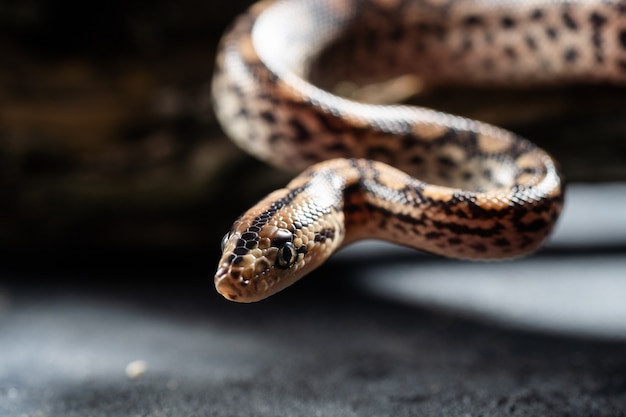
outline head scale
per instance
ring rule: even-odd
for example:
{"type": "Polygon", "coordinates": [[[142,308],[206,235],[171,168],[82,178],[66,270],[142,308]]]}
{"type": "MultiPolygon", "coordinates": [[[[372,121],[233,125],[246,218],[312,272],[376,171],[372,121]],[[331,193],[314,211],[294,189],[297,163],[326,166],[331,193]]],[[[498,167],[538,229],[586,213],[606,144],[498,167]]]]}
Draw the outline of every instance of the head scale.
{"type": "Polygon", "coordinates": [[[328,209],[322,209],[314,203],[305,203],[306,193],[301,190],[292,190],[282,189],[271,194],[237,219],[222,241],[222,255],[215,277],[216,288],[223,296],[233,301],[250,302],[261,300],[287,287],[323,263],[342,241],[336,230],[339,225],[328,209]]]}

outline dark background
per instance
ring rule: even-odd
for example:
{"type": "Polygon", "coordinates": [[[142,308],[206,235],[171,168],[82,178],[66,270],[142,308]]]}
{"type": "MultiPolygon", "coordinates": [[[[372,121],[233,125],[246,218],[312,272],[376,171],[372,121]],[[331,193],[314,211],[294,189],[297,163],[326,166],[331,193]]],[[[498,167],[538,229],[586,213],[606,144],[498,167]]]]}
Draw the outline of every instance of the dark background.
{"type": "MultiPolygon", "coordinates": [[[[291,175],[279,172],[252,159],[226,139],[212,115],[209,85],[217,41],[225,28],[250,2],[240,1],[220,2],[114,1],[99,5],[32,0],[0,3],[0,188],[0,246],[10,262],[25,257],[35,260],[53,256],[56,265],[71,267],[87,257],[89,264],[107,252],[107,264],[123,256],[125,263],[138,259],[143,267],[172,261],[203,269],[217,258],[220,238],[239,213],[267,192],[286,182],[291,175]]],[[[477,90],[439,87],[415,98],[413,102],[503,125],[530,138],[553,153],[561,163],[569,181],[626,181],[626,143],[622,140],[626,127],[623,106],[623,90],[604,85],[576,88],[521,89],[515,90],[489,89],[477,90]]]]}
{"type": "MultiPolygon", "coordinates": [[[[228,229],[228,223],[254,200],[276,185],[276,175],[240,152],[222,134],[213,117],[209,95],[209,84],[217,40],[232,17],[246,7],[246,2],[108,2],[99,6],[73,2],[32,1],[0,5],[0,44],[3,54],[0,66],[0,184],[2,191],[0,218],[0,244],[6,252],[35,259],[51,257],[61,266],[71,267],[84,258],[110,253],[125,256],[125,264],[151,251],[163,254],[151,259],[152,266],[188,251],[201,252],[185,259],[187,263],[200,262],[204,267],[218,255],[220,236],[228,229]],[[250,178],[268,178],[247,186],[250,178]]],[[[108,262],[116,262],[116,256],[107,256],[108,262]]]]}

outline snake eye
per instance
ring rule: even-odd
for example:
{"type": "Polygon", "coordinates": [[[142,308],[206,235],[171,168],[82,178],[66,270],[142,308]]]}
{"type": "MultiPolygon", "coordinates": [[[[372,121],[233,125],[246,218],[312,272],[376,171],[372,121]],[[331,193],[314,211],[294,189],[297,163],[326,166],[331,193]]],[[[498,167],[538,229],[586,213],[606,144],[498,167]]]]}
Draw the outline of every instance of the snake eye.
{"type": "Polygon", "coordinates": [[[279,248],[276,261],[277,266],[281,268],[285,269],[289,268],[294,265],[297,259],[298,255],[297,251],[294,245],[290,242],[286,242],[279,248]]]}
{"type": "Polygon", "coordinates": [[[227,232],[223,237],[221,241],[221,250],[224,251],[226,244],[230,238],[231,237],[231,233],[229,232],[227,232]]]}

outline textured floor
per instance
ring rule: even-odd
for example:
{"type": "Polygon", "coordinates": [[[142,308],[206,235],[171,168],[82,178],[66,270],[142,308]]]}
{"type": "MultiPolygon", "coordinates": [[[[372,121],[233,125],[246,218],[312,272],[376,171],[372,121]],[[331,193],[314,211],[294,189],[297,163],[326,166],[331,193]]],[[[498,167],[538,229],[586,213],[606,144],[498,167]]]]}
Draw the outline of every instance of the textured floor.
{"type": "MultiPolygon", "coordinates": [[[[564,271],[580,284],[582,278],[605,285],[612,281],[611,299],[594,299],[588,289],[572,289],[563,281],[547,279],[544,294],[551,294],[560,287],[567,300],[561,308],[593,298],[584,308],[597,327],[613,325],[606,310],[618,311],[626,298],[625,283],[608,279],[591,261],[611,257],[613,270],[626,271],[626,252],[619,239],[599,243],[587,230],[589,248],[575,244],[575,224],[585,231],[584,218],[574,212],[547,250],[529,259],[507,264],[478,264],[462,286],[451,290],[449,273],[457,275],[469,270],[466,264],[425,256],[413,256],[385,247],[363,247],[344,254],[313,277],[265,302],[252,305],[232,304],[215,295],[209,280],[198,280],[197,271],[156,271],[136,270],[103,272],[96,267],[67,275],[42,272],[37,276],[24,276],[9,270],[0,273],[0,416],[10,416],[412,416],[626,416],[626,342],[619,327],[610,332],[588,332],[562,326],[565,321],[540,325],[560,307],[533,294],[538,289],[537,272],[520,273],[526,265],[543,265],[552,268],[546,279],[564,271]],[[380,298],[373,290],[383,279],[404,290],[402,299],[391,291],[380,298]],[[474,286],[478,273],[501,276],[500,284],[483,280],[474,286]],[[496,303],[508,299],[534,301],[534,309],[520,309],[521,302],[496,303]],[[503,283],[503,265],[514,274],[511,287],[503,283]],[[535,314],[520,320],[510,319],[515,310],[523,316],[531,310],[535,314]],[[428,286],[418,273],[439,278],[428,286]],[[414,287],[406,284],[411,270],[417,278],[414,287]],[[410,295],[414,288],[422,288],[421,296],[410,295]]],[[[614,211],[601,218],[615,221],[620,214],[614,211]]],[[[605,197],[626,195],[611,188],[605,197]]]]}

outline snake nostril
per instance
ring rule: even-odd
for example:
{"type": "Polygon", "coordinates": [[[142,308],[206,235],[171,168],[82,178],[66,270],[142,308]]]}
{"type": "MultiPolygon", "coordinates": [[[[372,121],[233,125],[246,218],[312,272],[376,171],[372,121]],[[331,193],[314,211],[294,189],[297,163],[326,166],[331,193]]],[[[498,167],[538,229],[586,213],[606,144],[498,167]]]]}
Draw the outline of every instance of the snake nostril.
{"type": "Polygon", "coordinates": [[[240,295],[237,292],[228,282],[223,280],[216,283],[216,290],[226,298],[233,301],[237,301],[238,300],[240,295]]]}

